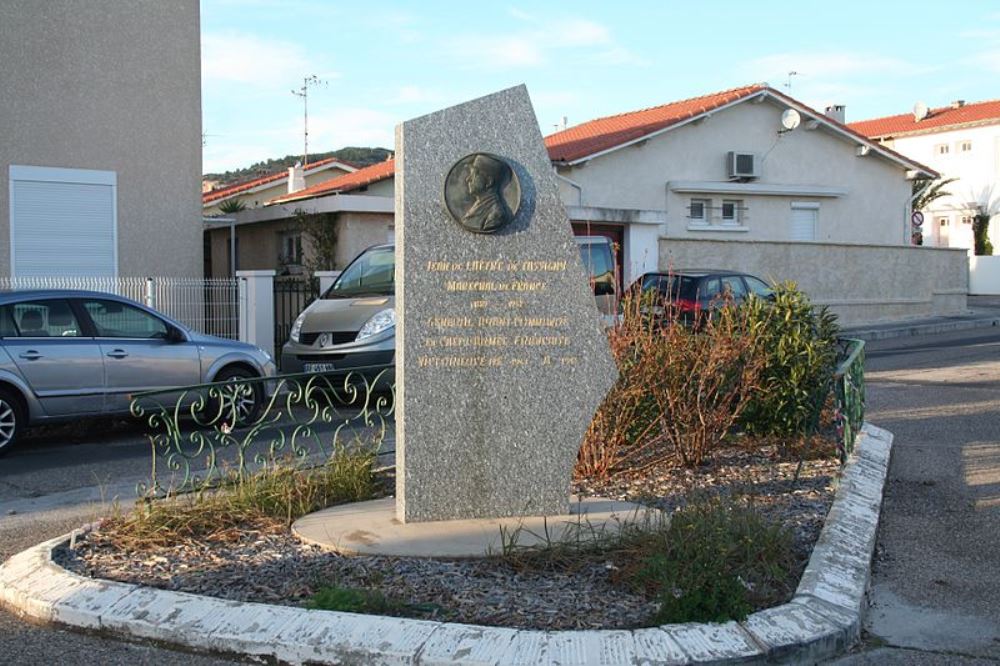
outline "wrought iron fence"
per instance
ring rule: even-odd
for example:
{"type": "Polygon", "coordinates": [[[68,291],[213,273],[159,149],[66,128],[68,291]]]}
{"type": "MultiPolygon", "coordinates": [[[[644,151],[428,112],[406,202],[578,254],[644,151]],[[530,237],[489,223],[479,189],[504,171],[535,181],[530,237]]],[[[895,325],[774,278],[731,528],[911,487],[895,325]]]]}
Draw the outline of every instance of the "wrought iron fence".
{"type": "Polygon", "coordinates": [[[75,289],[105,292],[120,295],[145,304],[198,331],[225,338],[238,339],[238,282],[233,278],[131,277],[73,277],[53,276],[49,277],[0,277],[0,289],[75,289]]]}
{"type": "Polygon", "coordinates": [[[358,373],[337,376],[309,373],[262,378],[244,379],[136,394],[131,402],[131,414],[146,421],[152,453],[151,478],[136,488],[140,497],[201,489],[224,478],[241,479],[256,470],[277,462],[307,466],[321,464],[337,451],[352,447],[369,447],[381,457],[395,454],[395,386],[388,383],[388,369],[374,376],[358,373]]]}
{"type": "Polygon", "coordinates": [[[856,339],[842,339],[842,360],[834,374],[835,418],[841,462],[846,462],[847,457],[853,450],[856,438],[864,422],[865,408],[865,381],[864,377],[865,341],[856,339]]]}
{"type": "Polygon", "coordinates": [[[319,280],[314,277],[300,276],[276,277],[273,284],[274,298],[274,338],[275,344],[274,357],[280,364],[281,348],[289,337],[292,325],[299,314],[314,300],[319,296],[319,280]]]}

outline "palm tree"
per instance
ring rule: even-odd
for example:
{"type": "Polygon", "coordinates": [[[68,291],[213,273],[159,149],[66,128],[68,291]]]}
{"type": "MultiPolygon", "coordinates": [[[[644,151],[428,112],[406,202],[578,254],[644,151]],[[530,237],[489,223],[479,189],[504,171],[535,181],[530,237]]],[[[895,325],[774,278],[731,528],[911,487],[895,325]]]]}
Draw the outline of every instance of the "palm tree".
{"type": "Polygon", "coordinates": [[[247,208],[246,203],[239,199],[234,198],[228,199],[219,204],[219,211],[224,214],[233,214],[241,212],[247,208]]]}
{"type": "Polygon", "coordinates": [[[951,196],[951,193],[942,188],[957,180],[957,178],[935,179],[917,179],[912,182],[912,192],[913,196],[912,205],[912,210],[916,211],[925,209],[934,201],[942,197],[951,196]]]}

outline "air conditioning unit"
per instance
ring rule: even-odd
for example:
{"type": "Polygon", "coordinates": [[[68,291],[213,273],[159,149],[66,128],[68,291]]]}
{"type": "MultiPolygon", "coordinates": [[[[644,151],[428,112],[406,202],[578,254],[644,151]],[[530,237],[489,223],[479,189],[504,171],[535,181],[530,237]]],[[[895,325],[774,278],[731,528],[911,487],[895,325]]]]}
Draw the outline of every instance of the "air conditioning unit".
{"type": "Polygon", "coordinates": [[[758,178],[757,166],[757,162],[753,153],[744,153],[732,151],[727,153],[727,169],[729,180],[747,179],[758,178]]]}

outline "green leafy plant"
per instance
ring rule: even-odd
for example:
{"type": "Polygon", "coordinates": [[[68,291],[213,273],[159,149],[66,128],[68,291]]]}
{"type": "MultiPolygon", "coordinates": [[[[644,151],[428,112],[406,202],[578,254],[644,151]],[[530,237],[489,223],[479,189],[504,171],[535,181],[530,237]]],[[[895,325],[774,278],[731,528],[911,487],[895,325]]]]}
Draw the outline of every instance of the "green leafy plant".
{"type": "Polygon", "coordinates": [[[334,270],[336,266],[336,255],[339,239],[339,226],[336,213],[321,213],[311,214],[297,208],[294,215],[293,226],[301,233],[305,243],[302,262],[306,269],[311,273],[323,270],[334,270]]]}
{"type": "Polygon", "coordinates": [[[632,516],[614,526],[597,526],[581,521],[554,535],[546,531],[530,540],[519,530],[503,534],[503,550],[496,556],[516,571],[574,571],[598,564],[611,571],[611,581],[658,602],[658,610],[648,623],[740,620],[755,609],[785,602],[794,588],[792,534],[786,527],[768,521],[747,497],[697,495],[670,516],[647,513],[642,516],[632,516]]]}
{"type": "Polygon", "coordinates": [[[247,207],[244,201],[234,198],[228,199],[220,203],[218,207],[220,212],[224,214],[234,214],[246,210],[247,207]]]}
{"type": "Polygon", "coordinates": [[[773,300],[752,298],[742,306],[757,332],[757,339],[766,351],[767,357],[759,385],[741,418],[741,423],[748,433],[755,435],[806,436],[816,431],[823,407],[832,389],[832,379],[836,364],[838,327],[835,316],[825,308],[815,312],[808,298],[790,282],[775,286],[773,300]]]}
{"type": "Polygon", "coordinates": [[[622,569],[630,585],[654,597],[661,605],[651,620],[651,624],[682,622],[719,622],[744,619],[755,607],[780,602],[789,593],[792,535],[785,527],[770,523],[750,504],[727,498],[697,500],[674,513],[667,530],[653,531],[638,543],[639,556],[631,562],[622,562],[622,569]]]}
{"type": "Polygon", "coordinates": [[[980,210],[973,218],[974,253],[978,256],[991,256],[993,253],[993,247],[988,235],[989,225],[992,216],[987,212],[980,210]]]}
{"type": "Polygon", "coordinates": [[[359,613],[391,615],[398,611],[400,604],[391,602],[380,592],[375,590],[327,586],[318,590],[308,602],[306,607],[314,609],[359,613]]]}

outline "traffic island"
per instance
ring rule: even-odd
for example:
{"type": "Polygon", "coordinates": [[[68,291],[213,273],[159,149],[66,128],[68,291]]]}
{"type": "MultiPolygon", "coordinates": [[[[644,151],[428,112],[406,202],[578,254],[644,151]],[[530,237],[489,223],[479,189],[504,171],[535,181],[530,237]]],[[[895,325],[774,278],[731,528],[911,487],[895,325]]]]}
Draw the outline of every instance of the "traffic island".
{"type": "Polygon", "coordinates": [[[787,604],[752,614],[743,621],[718,624],[671,624],[636,630],[534,631],[303,609],[223,600],[81,577],[53,563],[53,550],[67,547],[74,534],[54,539],[19,554],[0,566],[0,602],[26,618],[121,636],[149,639],[200,650],[269,658],[289,663],[452,664],[651,664],[813,662],[836,655],[858,641],[892,440],[890,432],[866,424],[844,469],[833,506],[793,599],[787,604]]]}

